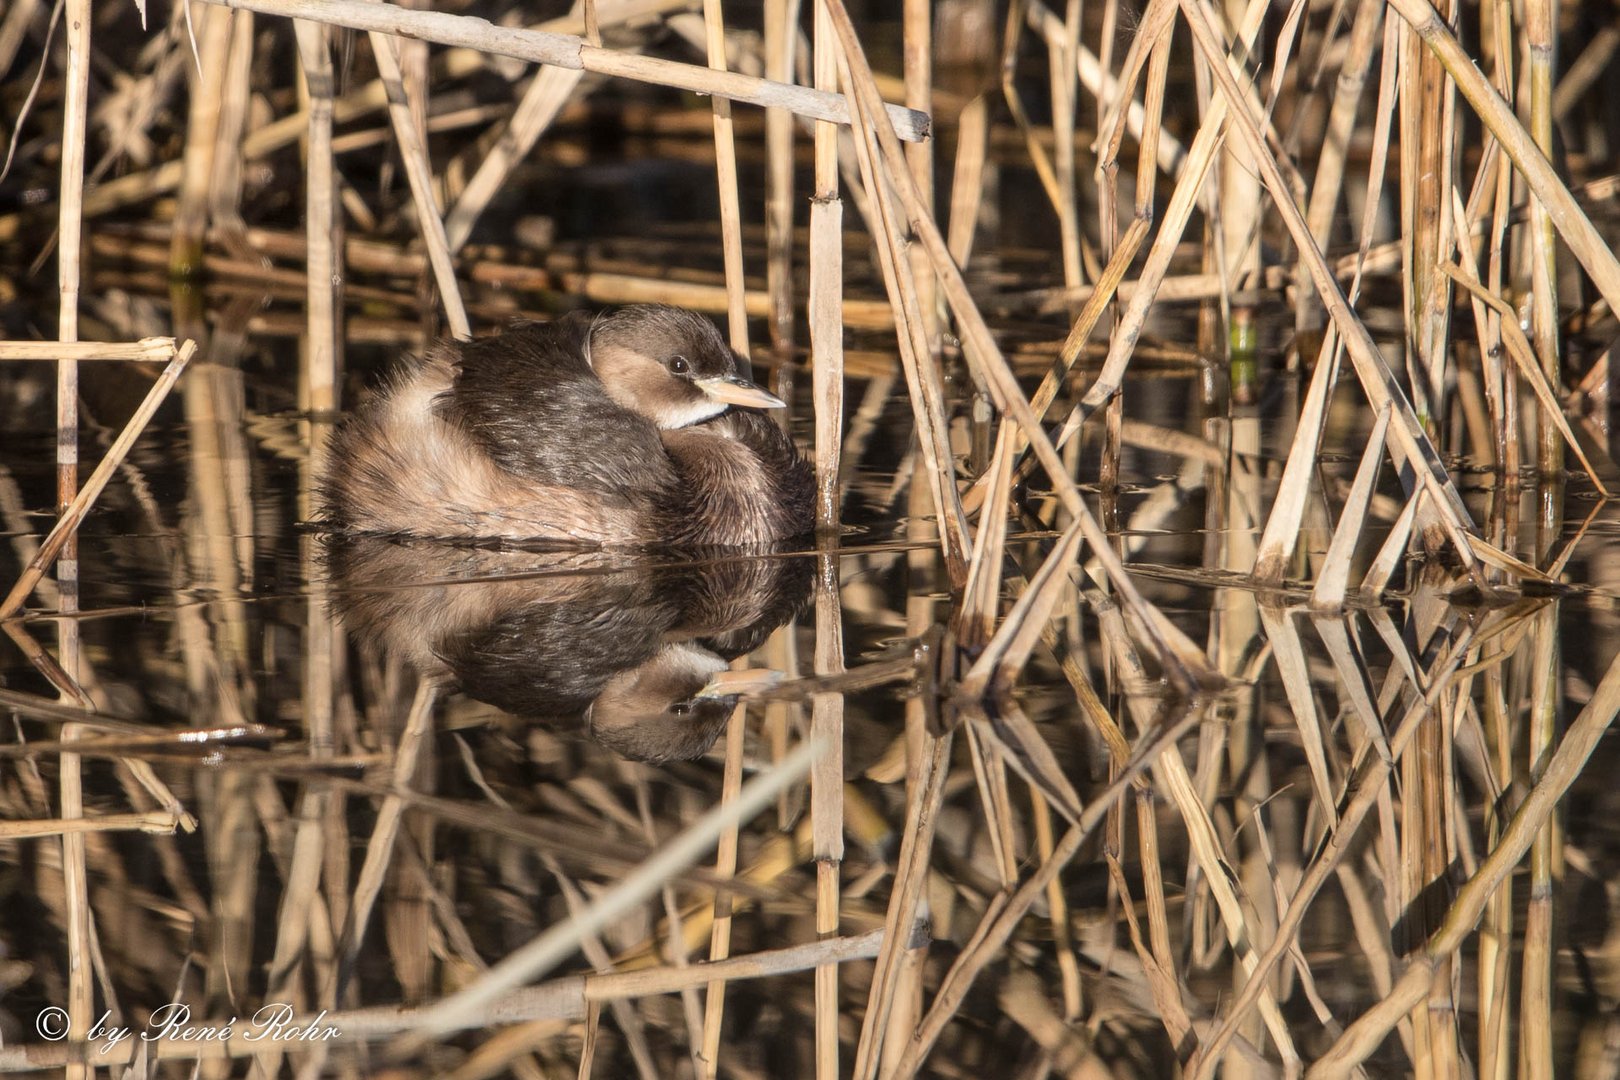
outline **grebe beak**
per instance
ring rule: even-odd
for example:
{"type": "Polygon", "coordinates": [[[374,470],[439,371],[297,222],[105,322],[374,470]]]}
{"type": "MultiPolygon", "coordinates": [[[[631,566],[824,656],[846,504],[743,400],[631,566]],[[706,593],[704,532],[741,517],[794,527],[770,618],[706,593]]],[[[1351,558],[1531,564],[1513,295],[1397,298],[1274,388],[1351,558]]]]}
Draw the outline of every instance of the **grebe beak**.
{"type": "Polygon", "coordinates": [[[707,684],[692,696],[694,700],[709,698],[723,698],[767,692],[784,682],[785,675],[781,671],[765,668],[751,669],[731,669],[719,671],[712,675],[707,684]]]}
{"type": "Polygon", "coordinates": [[[737,376],[718,376],[695,379],[693,383],[711,398],[729,404],[757,408],[782,408],[787,404],[779,398],[753,383],[737,376]]]}

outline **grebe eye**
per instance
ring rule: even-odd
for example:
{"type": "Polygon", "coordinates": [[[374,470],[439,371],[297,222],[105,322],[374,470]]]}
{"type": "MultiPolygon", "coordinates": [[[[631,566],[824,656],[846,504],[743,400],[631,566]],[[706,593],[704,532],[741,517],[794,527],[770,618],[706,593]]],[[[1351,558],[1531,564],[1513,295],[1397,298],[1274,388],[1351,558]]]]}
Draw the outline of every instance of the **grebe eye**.
{"type": "Polygon", "coordinates": [[[686,357],[677,355],[669,358],[666,362],[666,366],[671,373],[677,375],[684,375],[689,373],[690,369],[690,364],[686,357]]]}

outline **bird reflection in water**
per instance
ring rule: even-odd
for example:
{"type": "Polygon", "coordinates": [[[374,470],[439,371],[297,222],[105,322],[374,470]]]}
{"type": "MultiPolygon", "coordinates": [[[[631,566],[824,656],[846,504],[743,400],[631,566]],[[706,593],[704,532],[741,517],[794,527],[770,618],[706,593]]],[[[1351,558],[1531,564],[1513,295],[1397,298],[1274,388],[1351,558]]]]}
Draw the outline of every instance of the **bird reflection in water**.
{"type": "Polygon", "coordinates": [[[811,559],[725,551],[695,562],[654,562],[646,553],[500,550],[385,537],[333,535],[325,539],[335,609],[354,635],[411,664],[417,672],[519,717],[585,733],[623,757],[654,763],[697,758],[712,746],[737,700],[722,690],[729,661],[753,651],[802,607],[810,589],[811,559]]]}

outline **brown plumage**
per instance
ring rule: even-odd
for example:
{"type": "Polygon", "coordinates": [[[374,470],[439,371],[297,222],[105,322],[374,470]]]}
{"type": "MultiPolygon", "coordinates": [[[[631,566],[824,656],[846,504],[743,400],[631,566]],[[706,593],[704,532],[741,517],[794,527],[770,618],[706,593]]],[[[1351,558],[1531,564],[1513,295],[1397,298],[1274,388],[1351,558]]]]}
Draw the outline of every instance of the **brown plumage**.
{"type": "Polygon", "coordinates": [[[590,545],[741,545],[773,542],[808,532],[812,522],[812,475],[808,465],[779,426],[747,406],[774,407],[782,403],[738,374],[746,366],[704,317],[663,305],[636,305],[593,320],[581,315],[511,329],[499,336],[461,343],[443,342],[394,377],[336,432],[322,499],[325,522],[343,531],[435,537],[495,537],[590,545]]]}

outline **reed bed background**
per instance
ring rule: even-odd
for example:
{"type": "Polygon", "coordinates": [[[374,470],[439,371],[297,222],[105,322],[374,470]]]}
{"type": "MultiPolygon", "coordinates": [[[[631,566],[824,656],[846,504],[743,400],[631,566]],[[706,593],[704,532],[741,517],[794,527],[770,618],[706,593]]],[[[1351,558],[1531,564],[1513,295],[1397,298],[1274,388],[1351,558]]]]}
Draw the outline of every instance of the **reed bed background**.
{"type": "Polygon", "coordinates": [[[0,831],[8,909],[0,1069],[124,1075],[1159,1076],[1620,1075],[1609,726],[1620,707],[1620,642],[1604,539],[1620,265],[1614,256],[1620,21],[1602,4],[1259,3],[907,0],[898,11],[831,0],[586,0],[572,9],[322,0],[210,0],[176,7],[11,0],[0,18],[0,100],[11,140],[0,198],[7,443],[0,499],[17,575],[0,608],[8,639],[0,831]],[[796,409],[817,467],[817,539],[804,550],[691,562],[420,552],[379,564],[366,588],[622,589],[626,605],[684,574],[726,589],[810,598],[751,658],[785,674],[732,712],[708,758],[644,766],[471,702],[336,623],[323,537],[306,528],[331,424],[380,355],[576,307],[655,300],[712,313],[796,409]],[[602,163],[655,170],[619,187],[670,221],[627,236],[581,180],[602,163]],[[338,1031],[321,1043],[216,1030],[269,1002],[338,1031]],[[185,1002],[200,1032],[106,1046],[104,1023],[141,1029],[166,1002],[185,1002]]]}

